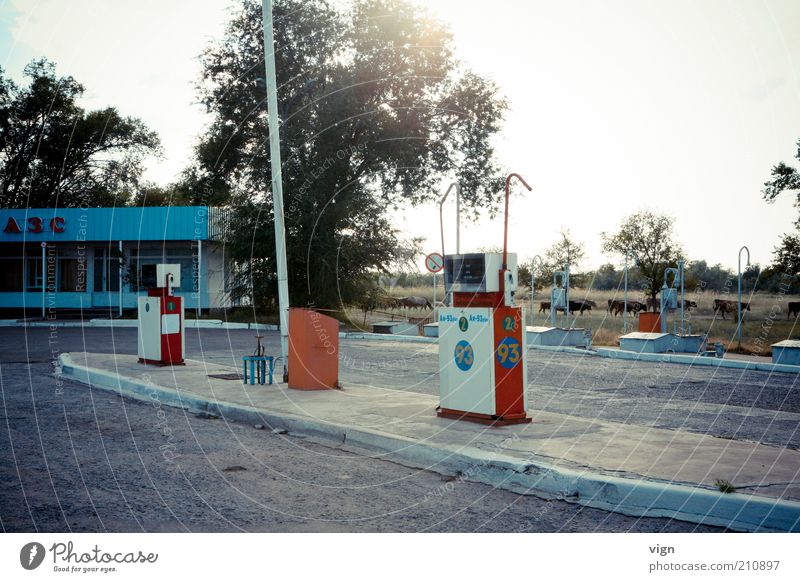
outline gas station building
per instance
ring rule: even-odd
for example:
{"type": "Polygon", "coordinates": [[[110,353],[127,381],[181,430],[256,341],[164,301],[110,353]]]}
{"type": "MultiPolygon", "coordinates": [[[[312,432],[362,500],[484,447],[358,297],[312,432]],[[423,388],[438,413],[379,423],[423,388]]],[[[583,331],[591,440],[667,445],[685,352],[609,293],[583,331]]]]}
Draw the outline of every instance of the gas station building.
{"type": "Polygon", "coordinates": [[[172,206],[154,207],[0,209],[0,310],[6,313],[20,311],[34,316],[53,309],[107,310],[113,314],[136,308],[138,296],[146,294],[147,281],[142,279],[142,266],[164,263],[180,264],[182,286],[174,292],[182,297],[187,310],[205,310],[229,307],[229,270],[222,242],[224,209],[201,206],[172,206]]]}

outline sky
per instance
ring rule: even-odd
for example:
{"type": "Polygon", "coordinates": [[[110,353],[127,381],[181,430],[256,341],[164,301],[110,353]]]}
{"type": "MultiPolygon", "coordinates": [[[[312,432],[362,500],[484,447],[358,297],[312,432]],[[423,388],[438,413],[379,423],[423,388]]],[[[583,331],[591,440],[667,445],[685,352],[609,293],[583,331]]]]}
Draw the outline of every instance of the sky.
{"type": "MultiPolygon", "coordinates": [[[[775,162],[793,163],[800,132],[800,8],[798,0],[618,0],[466,2],[462,0],[427,0],[425,7],[452,28],[457,56],[469,68],[495,81],[511,106],[495,147],[501,166],[526,178],[533,192],[515,186],[510,206],[509,249],[523,260],[544,252],[565,228],[587,248],[583,269],[622,259],[601,252],[601,232],[614,232],[625,216],[644,208],[674,216],[677,236],[689,257],[735,268],[740,246],[748,245],[752,261],[767,265],[781,234],[789,231],[797,214],[790,193],[770,205],[762,201],[761,190],[775,162]]],[[[57,63],[57,73],[72,75],[87,87],[83,107],[115,106],[124,114],[140,117],[161,136],[165,157],[148,163],[147,178],[161,183],[172,181],[188,163],[193,143],[208,120],[196,100],[193,84],[199,77],[198,53],[222,34],[233,2],[226,0],[187,1],[0,0],[0,65],[17,80],[26,62],[43,55],[57,63]]],[[[424,251],[440,250],[437,207],[430,205],[396,214],[396,223],[408,236],[425,236],[424,251]]],[[[502,245],[502,218],[462,223],[462,251],[502,245]]],[[[455,223],[454,204],[445,204],[447,245],[453,250],[455,223]]]]}

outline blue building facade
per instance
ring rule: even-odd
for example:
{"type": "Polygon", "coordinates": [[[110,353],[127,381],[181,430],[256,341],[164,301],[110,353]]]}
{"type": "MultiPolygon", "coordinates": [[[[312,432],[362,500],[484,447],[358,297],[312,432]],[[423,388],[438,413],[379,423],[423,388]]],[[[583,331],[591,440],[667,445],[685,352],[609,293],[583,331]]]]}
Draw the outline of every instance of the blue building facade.
{"type": "Polygon", "coordinates": [[[0,210],[0,309],[33,311],[57,309],[93,309],[106,308],[112,311],[136,308],[138,295],[147,292],[140,284],[142,265],[162,263],[181,264],[181,286],[175,293],[184,297],[186,309],[211,309],[229,307],[227,261],[220,241],[223,210],[204,206],[166,207],[76,208],[56,209],[16,209],[0,210]]]}

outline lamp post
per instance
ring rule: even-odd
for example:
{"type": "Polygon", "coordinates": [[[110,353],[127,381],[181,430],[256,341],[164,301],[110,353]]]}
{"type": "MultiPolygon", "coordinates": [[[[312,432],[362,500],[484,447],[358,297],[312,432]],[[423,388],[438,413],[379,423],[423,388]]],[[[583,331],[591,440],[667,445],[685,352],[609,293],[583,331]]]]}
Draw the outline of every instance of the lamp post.
{"type": "Polygon", "coordinates": [[[269,129],[269,150],[271,165],[273,212],[275,232],[281,345],[281,352],[284,368],[283,379],[288,382],[288,315],[289,303],[287,269],[286,244],[284,229],[284,212],[278,114],[277,87],[275,65],[272,0],[262,0],[262,16],[264,40],[265,78],[266,85],[269,129]]]}
{"type": "Polygon", "coordinates": [[[742,282],[741,259],[742,251],[747,250],[747,262],[746,266],[750,267],[750,252],[748,246],[742,246],[739,251],[738,256],[738,290],[737,313],[737,343],[741,344],[742,329],[741,331],[742,323],[742,312],[741,308],[742,294],[742,282]]]}
{"type": "Polygon", "coordinates": [[[543,260],[541,256],[537,254],[533,258],[531,262],[531,300],[530,304],[531,318],[531,325],[535,324],[534,323],[534,300],[535,296],[536,268],[536,261],[538,258],[539,262],[540,268],[543,267],[543,260]]]}

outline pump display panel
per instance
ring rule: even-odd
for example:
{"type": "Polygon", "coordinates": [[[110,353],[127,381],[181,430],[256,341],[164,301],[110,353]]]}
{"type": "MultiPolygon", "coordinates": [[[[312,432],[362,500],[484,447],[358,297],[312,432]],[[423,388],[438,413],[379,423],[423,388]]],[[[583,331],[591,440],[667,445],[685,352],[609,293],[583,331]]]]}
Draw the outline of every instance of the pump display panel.
{"type": "Polygon", "coordinates": [[[486,290],[486,269],[485,254],[476,254],[452,255],[445,258],[445,283],[455,291],[462,292],[466,291],[481,292],[486,290]]]}

